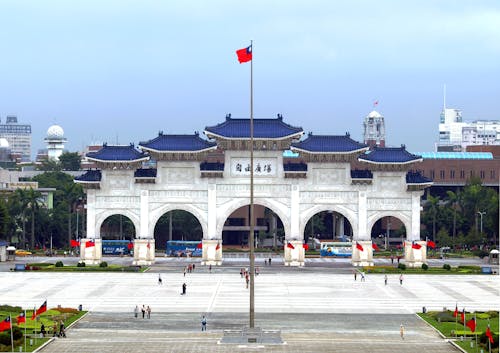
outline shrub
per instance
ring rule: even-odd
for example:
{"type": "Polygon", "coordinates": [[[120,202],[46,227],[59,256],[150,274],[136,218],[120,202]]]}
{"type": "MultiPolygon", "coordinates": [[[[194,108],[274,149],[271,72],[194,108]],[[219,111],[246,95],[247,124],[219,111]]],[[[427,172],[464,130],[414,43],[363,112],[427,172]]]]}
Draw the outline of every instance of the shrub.
{"type": "Polygon", "coordinates": [[[78,262],[77,265],[77,267],[85,267],[86,266],[85,262],[78,262]]]}
{"type": "Polygon", "coordinates": [[[443,264],[443,269],[450,271],[451,270],[451,266],[448,264],[443,264]]]}
{"type": "Polygon", "coordinates": [[[62,261],[58,261],[55,263],[55,267],[63,267],[64,265],[62,261]]]}
{"type": "Polygon", "coordinates": [[[401,263],[399,264],[398,265],[398,269],[405,270],[406,270],[406,265],[402,263],[401,263]]]}
{"type": "Polygon", "coordinates": [[[79,312],[78,309],[72,308],[68,308],[58,307],[53,309],[56,310],[60,312],[61,313],[66,313],[77,314],[79,312]]]}
{"type": "Polygon", "coordinates": [[[428,265],[424,263],[423,263],[421,267],[423,270],[427,271],[428,269],[428,265]]]}
{"type": "Polygon", "coordinates": [[[104,261],[100,263],[99,266],[99,267],[104,268],[108,267],[108,265],[106,261],[104,261]]]}

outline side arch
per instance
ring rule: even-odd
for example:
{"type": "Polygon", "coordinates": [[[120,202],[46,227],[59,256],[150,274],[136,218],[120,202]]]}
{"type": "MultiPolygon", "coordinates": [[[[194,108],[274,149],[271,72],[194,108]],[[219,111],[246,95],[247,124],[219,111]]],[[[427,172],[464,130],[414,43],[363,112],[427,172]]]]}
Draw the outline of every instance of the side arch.
{"type": "Polygon", "coordinates": [[[167,204],[157,209],[150,214],[150,218],[148,227],[149,231],[148,237],[154,238],[154,233],[155,227],[160,218],[165,214],[171,211],[180,210],[185,211],[193,215],[197,219],[201,226],[202,230],[202,236],[205,240],[207,233],[208,235],[207,216],[206,211],[202,211],[195,207],[187,204],[167,204]]]}
{"type": "Polygon", "coordinates": [[[367,226],[367,234],[371,234],[373,227],[378,220],[385,217],[393,217],[399,219],[404,225],[406,229],[406,240],[419,240],[417,239],[409,239],[410,235],[409,230],[411,230],[411,216],[406,214],[392,211],[380,211],[368,217],[367,226]]]}
{"type": "Polygon", "coordinates": [[[321,212],[330,211],[336,212],[342,215],[348,220],[351,225],[353,233],[353,238],[356,238],[358,231],[358,222],[357,213],[343,206],[337,205],[325,204],[313,206],[301,212],[300,224],[299,233],[302,237],[302,241],[304,238],[304,234],[307,223],[314,215],[321,212]]]}
{"type": "Polygon", "coordinates": [[[114,210],[108,210],[97,213],[96,211],[96,218],[94,234],[96,239],[101,239],[101,227],[104,221],[109,217],[115,215],[120,215],[128,217],[132,222],[134,226],[135,230],[135,238],[137,238],[139,233],[140,225],[140,219],[136,214],[129,210],[122,210],[118,211],[114,210]]]}

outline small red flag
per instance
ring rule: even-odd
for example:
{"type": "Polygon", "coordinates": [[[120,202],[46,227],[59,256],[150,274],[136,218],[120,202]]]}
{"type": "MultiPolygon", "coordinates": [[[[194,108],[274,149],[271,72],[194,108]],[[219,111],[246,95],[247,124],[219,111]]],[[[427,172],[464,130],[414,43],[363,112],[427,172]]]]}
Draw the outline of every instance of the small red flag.
{"type": "Polygon", "coordinates": [[[252,59],[252,47],[251,45],[247,47],[242,49],[237,50],[236,53],[240,64],[246,62],[251,61],[252,59]]]}
{"type": "Polygon", "coordinates": [[[220,249],[220,243],[218,242],[215,249],[218,250],[220,249]]]}
{"type": "Polygon", "coordinates": [[[435,242],[430,240],[427,241],[427,246],[434,249],[436,246],[435,242]]]}
{"type": "Polygon", "coordinates": [[[0,322],[0,332],[5,331],[3,330],[11,329],[11,323],[10,316],[4,320],[0,322]]]}
{"type": "Polygon", "coordinates": [[[413,249],[417,249],[417,250],[421,249],[422,246],[420,244],[413,242],[412,243],[412,247],[413,249]]]}
{"type": "Polygon", "coordinates": [[[374,107],[378,105],[379,101],[378,103],[378,100],[374,102],[373,105],[374,107]]]}
{"type": "Polygon", "coordinates": [[[201,242],[197,244],[197,249],[202,249],[203,247],[202,242],[201,242]]]}
{"type": "Polygon", "coordinates": [[[287,244],[287,247],[291,249],[295,249],[295,248],[289,241],[287,244]]]}
{"type": "Polygon", "coordinates": [[[95,243],[92,239],[91,241],[87,241],[85,244],[86,249],[87,248],[96,246],[95,245],[95,243]]]}
{"type": "Polygon", "coordinates": [[[467,320],[466,326],[470,328],[471,332],[475,332],[476,326],[476,322],[475,318],[473,318],[468,321],[467,320]]]}
{"type": "Polygon", "coordinates": [[[379,251],[380,250],[377,244],[376,243],[372,243],[372,247],[375,251],[379,251]]]}
{"type": "Polygon", "coordinates": [[[458,308],[457,304],[453,315],[455,317],[459,316],[458,315],[458,308]]]}
{"type": "Polygon", "coordinates": [[[151,247],[150,243],[148,240],[147,247],[149,250],[151,247]]]}
{"type": "Polygon", "coordinates": [[[463,309],[463,311],[461,313],[461,321],[464,322],[465,322],[465,309],[463,309]]]}
{"type": "Polygon", "coordinates": [[[362,245],[357,242],[356,243],[356,248],[361,251],[364,251],[364,249],[362,245]]]}
{"type": "Polygon", "coordinates": [[[70,241],[70,246],[72,247],[76,247],[80,246],[80,242],[76,240],[72,239],[70,241]]]}
{"type": "Polygon", "coordinates": [[[33,320],[38,316],[43,313],[47,311],[47,301],[45,301],[39,308],[34,310],[31,320],[33,320]]]}
{"type": "Polygon", "coordinates": [[[129,242],[127,245],[128,250],[132,250],[134,246],[132,242],[129,242]]]}
{"type": "Polygon", "coordinates": [[[494,343],[493,337],[491,332],[489,324],[488,325],[488,326],[486,330],[485,334],[488,338],[490,342],[490,343],[494,343]]]}
{"type": "Polygon", "coordinates": [[[27,322],[26,321],[25,313],[24,312],[20,313],[16,318],[17,322],[17,324],[23,323],[27,322]]]}
{"type": "Polygon", "coordinates": [[[306,242],[305,244],[304,242],[303,247],[306,251],[309,250],[309,246],[306,242]]]}

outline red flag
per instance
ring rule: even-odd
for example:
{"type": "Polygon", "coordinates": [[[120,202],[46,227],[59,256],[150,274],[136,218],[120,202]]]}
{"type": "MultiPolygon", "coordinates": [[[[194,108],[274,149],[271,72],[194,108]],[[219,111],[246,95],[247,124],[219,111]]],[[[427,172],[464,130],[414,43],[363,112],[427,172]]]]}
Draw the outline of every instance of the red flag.
{"type": "Polygon", "coordinates": [[[434,249],[436,246],[435,242],[430,240],[427,241],[427,246],[434,249]]]}
{"type": "Polygon", "coordinates": [[[412,248],[415,249],[421,249],[422,246],[420,244],[413,242],[412,243],[412,248]]]}
{"type": "Polygon", "coordinates": [[[203,247],[202,242],[201,242],[197,244],[197,249],[202,249],[203,247]]]}
{"type": "Polygon", "coordinates": [[[27,322],[26,321],[25,313],[24,312],[20,313],[16,318],[17,322],[17,324],[23,323],[27,322]]]}
{"type": "Polygon", "coordinates": [[[309,250],[309,246],[306,242],[305,244],[304,242],[303,247],[306,251],[309,250]]]}
{"type": "Polygon", "coordinates": [[[134,246],[132,242],[129,242],[127,245],[128,250],[132,250],[134,246]]]}
{"type": "Polygon", "coordinates": [[[362,245],[357,242],[356,243],[356,248],[361,251],[364,251],[364,249],[362,245]]]}
{"type": "Polygon", "coordinates": [[[70,246],[72,247],[76,247],[80,246],[80,242],[76,240],[71,239],[70,242],[70,246]]]}
{"type": "Polygon", "coordinates": [[[458,308],[457,304],[453,315],[455,317],[459,316],[458,315],[458,308]]]}
{"type": "Polygon", "coordinates": [[[10,316],[4,320],[0,322],[0,332],[5,331],[3,330],[11,329],[11,323],[10,316]]]}
{"type": "Polygon", "coordinates": [[[252,59],[252,47],[251,45],[247,47],[242,49],[237,50],[236,53],[240,64],[246,62],[251,61],[252,59]]]}
{"type": "Polygon", "coordinates": [[[372,247],[375,251],[379,251],[380,250],[377,244],[376,243],[372,243],[372,247]]]}
{"type": "Polygon", "coordinates": [[[475,332],[476,326],[476,322],[475,318],[473,318],[468,321],[467,320],[466,326],[470,328],[471,332],[475,332]]]}
{"type": "Polygon", "coordinates": [[[151,247],[150,243],[148,240],[147,247],[149,250],[151,247]]]}
{"type": "Polygon", "coordinates": [[[378,100],[374,102],[373,105],[374,107],[378,105],[379,101],[378,103],[378,100]]]}
{"type": "Polygon", "coordinates": [[[289,241],[287,244],[287,247],[291,249],[295,249],[295,248],[289,241]]]}
{"type": "Polygon", "coordinates": [[[464,322],[465,322],[465,309],[463,309],[463,311],[461,313],[461,321],[464,322]]]}
{"type": "Polygon", "coordinates": [[[95,242],[92,240],[88,241],[85,243],[85,247],[87,248],[96,246],[95,245],[95,242]]]}
{"type": "Polygon", "coordinates": [[[488,326],[486,330],[485,334],[488,338],[490,342],[490,343],[494,343],[493,337],[491,332],[489,324],[488,325],[488,326]]]}
{"type": "Polygon", "coordinates": [[[33,320],[38,316],[43,313],[47,311],[47,301],[45,301],[39,308],[34,310],[31,320],[33,320]]]}
{"type": "Polygon", "coordinates": [[[215,249],[218,250],[220,249],[220,243],[218,242],[215,249]]]}

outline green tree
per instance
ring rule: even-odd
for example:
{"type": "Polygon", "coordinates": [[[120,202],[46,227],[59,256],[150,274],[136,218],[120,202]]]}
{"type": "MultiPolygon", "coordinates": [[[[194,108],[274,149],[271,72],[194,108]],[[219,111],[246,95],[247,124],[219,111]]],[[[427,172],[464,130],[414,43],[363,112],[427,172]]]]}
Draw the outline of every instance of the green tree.
{"type": "Polygon", "coordinates": [[[1,199],[0,200],[0,239],[7,239],[8,235],[9,225],[10,221],[10,217],[8,209],[5,200],[1,199]]]}
{"type": "Polygon", "coordinates": [[[76,171],[80,170],[81,158],[81,156],[77,153],[79,152],[64,152],[59,158],[59,160],[62,170],[75,171],[76,171]]]}
{"type": "Polygon", "coordinates": [[[41,199],[42,195],[39,191],[32,189],[34,188],[29,188],[26,195],[27,201],[27,208],[29,211],[31,218],[31,228],[30,247],[32,250],[35,246],[35,217],[42,204],[43,204],[41,199]]]}
{"type": "Polygon", "coordinates": [[[45,171],[61,171],[62,167],[60,163],[58,161],[52,160],[44,160],[39,167],[40,170],[45,171]]]}

